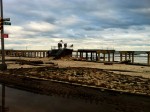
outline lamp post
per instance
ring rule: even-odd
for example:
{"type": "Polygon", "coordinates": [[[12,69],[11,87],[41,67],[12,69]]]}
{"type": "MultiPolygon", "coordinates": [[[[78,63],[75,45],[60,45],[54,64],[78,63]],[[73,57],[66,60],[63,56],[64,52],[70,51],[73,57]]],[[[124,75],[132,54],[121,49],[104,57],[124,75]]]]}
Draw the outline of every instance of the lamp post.
{"type": "MultiPolygon", "coordinates": [[[[2,60],[2,64],[0,66],[0,70],[6,70],[7,68],[7,66],[5,62],[5,57],[4,44],[4,40],[3,36],[4,32],[4,26],[1,30],[1,46],[2,60]]],[[[0,0],[1,12],[1,17],[3,20],[3,0],[0,0]]]]}

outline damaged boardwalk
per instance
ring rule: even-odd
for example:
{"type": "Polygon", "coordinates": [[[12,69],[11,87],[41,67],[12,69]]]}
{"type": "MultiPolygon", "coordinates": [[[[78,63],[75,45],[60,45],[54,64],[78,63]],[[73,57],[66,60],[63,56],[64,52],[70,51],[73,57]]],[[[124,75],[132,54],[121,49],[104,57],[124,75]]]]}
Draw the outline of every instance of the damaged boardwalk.
{"type": "MultiPolygon", "coordinates": [[[[76,54],[75,57],[83,60],[90,61],[101,62],[106,63],[106,62],[110,63],[114,63],[115,61],[115,52],[117,51],[113,50],[109,50],[97,49],[79,49],[73,52],[77,53],[76,54]],[[107,56],[107,61],[106,58],[106,54],[107,56]]],[[[125,62],[129,60],[130,60],[132,64],[134,64],[135,52],[136,51],[119,51],[120,62],[125,61],[125,62]]],[[[148,54],[147,55],[147,64],[145,64],[149,66],[150,64],[150,51],[148,51],[144,53],[148,54]]]]}

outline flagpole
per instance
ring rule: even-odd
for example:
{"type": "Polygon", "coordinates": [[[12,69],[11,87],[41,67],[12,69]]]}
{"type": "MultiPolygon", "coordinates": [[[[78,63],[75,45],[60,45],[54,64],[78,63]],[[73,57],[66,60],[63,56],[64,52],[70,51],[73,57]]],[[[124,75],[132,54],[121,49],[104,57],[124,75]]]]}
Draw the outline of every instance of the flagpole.
{"type": "MultiPolygon", "coordinates": [[[[7,65],[5,63],[5,57],[4,44],[4,38],[2,37],[4,33],[4,26],[1,31],[1,46],[2,60],[2,65],[0,67],[1,70],[6,70],[7,69],[7,65]]],[[[1,12],[1,17],[3,20],[3,0],[0,0],[1,12]]]]}

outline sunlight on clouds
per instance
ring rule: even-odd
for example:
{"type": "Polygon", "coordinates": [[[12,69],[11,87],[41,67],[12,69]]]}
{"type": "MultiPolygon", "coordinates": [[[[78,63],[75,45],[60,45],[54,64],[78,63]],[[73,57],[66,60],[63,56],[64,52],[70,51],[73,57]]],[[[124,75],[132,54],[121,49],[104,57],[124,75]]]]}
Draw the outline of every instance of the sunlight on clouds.
{"type": "Polygon", "coordinates": [[[57,29],[57,26],[54,25],[46,22],[39,22],[34,21],[30,22],[30,23],[26,25],[26,29],[29,29],[35,31],[47,32],[48,31],[53,31],[57,29]]]}
{"type": "Polygon", "coordinates": [[[26,31],[23,27],[19,26],[12,26],[10,27],[5,27],[5,32],[9,34],[11,36],[9,37],[16,38],[22,38],[35,35],[36,33],[37,32],[30,31],[26,31]]]}
{"type": "Polygon", "coordinates": [[[10,26],[12,27],[8,26],[5,26],[5,31],[9,33],[21,33],[19,32],[23,31],[23,27],[19,26],[10,26]]]}
{"type": "Polygon", "coordinates": [[[117,13],[116,11],[110,10],[104,10],[103,12],[97,11],[90,13],[100,19],[101,19],[112,20],[110,21],[115,20],[119,20],[120,18],[117,13]]]}
{"type": "Polygon", "coordinates": [[[142,8],[140,9],[132,9],[131,11],[139,13],[148,14],[150,14],[150,8],[142,8]]]}
{"type": "Polygon", "coordinates": [[[70,16],[65,18],[63,18],[56,22],[56,23],[61,25],[64,26],[62,25],[66,26],[73,25],[79,23],[81,21],[77,16],[73,15],[70,16]]]}

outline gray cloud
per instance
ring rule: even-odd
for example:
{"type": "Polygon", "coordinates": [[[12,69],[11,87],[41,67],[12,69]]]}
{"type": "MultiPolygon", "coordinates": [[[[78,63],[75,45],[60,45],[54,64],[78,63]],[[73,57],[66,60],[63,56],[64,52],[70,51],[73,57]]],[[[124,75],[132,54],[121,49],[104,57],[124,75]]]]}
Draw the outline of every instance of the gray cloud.
{"type": "MultiPolygon", "coordinates": [[[[12,24],[11,28],[6,28],[6,32],[10,33],[10,38],[24,38],[32,40],[33,39],[38,39],[40,38],[58,40],[62,38],[67,38],[67,40],[72,40],[77,41],[74,43],[78,43],[82,41],[87,41],[91,43],[95,43],[95,42],[100,40],[105,42],[106,40],[112,42],[112,44],[115,39],[115,45],[120,45],[125,43],[123,42],[127,40],[131,42],[125,44],[131,47],[135,46],[134,41],[136,40],[138,46],[146,45],[149,50],[149,44],[144,43],[147,39],[149,42],[150,18],[150,0],[108,0],[110,1],[104,0],[46,0],[41,1],[39,0],[34,0],[30,1],[26,0],[25,1],[19,0],[10,0],[8,1],[4,1],[4,17],[10,17],[12,24]],[[92,40],[86,39],[88,38],[92,38],[92,40]],[[141,43],[138,42],[141,41],[141,43]]],[[[14,42],[14,44],[20,44],[20,42],[14,42]]],[[[7,43],[11,42],[6,40],[7,43]]]]}

